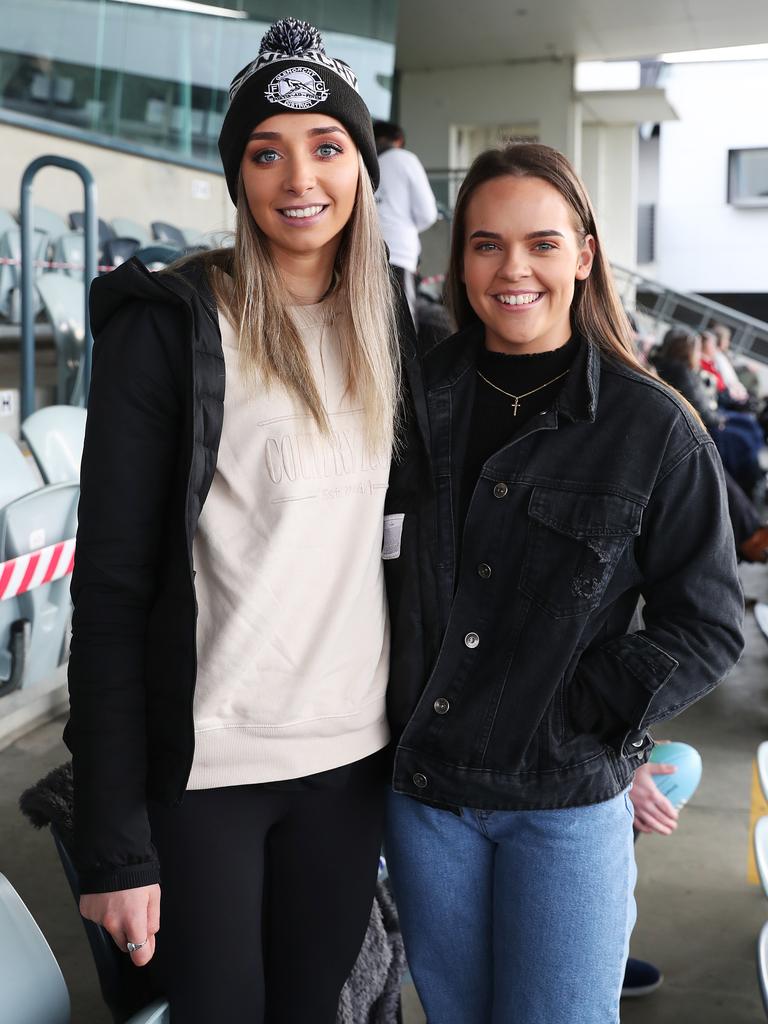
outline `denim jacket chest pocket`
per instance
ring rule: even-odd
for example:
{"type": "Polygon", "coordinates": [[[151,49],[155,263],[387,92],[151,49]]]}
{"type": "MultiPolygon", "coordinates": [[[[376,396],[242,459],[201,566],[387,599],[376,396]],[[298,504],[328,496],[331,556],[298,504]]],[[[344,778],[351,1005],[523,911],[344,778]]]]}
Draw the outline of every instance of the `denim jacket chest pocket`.
{"type": "Polygon", "coordinates": [[[642,505],[614,494],[574,492],[535,486],[528,507],[526,548],[520,582],[521,591],[556,618],[584,615],[597,608],[622,556],[633,538],[641,532],[642,505]]]}

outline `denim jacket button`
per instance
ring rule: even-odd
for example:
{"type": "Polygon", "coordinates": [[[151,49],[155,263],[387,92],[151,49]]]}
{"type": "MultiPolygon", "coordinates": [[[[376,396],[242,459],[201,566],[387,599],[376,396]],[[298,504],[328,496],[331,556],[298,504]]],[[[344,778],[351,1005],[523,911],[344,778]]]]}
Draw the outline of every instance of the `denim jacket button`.
{"type": "Polygon", "coordinates": [[[435,712],[440,716],[447,714],[450,708],[450,702],[446,698],[440,697],[434,701],[433,707],[435,712]]]}
{"type": "Polygon", "coordinates": [[[465,636],[464,641],[465,644],[468,648],[473,649],[479,645],[480,639],[478,634],[474,632],[470,632],[465,636]]]}
{"type": "Polygon", "coordinates": [[[480,578],[485,579],[489,579],[492,574],[492,570],[490,566],[486,563],[480,563],[477,567],[477,572],[480,578]]]}
{"type": "Polygon", "coordinates": [[[493,492],[495,497],[499,498],[503,498],[507,496],[508,492],[508,488],[507,484],[503,482],[498,482],[494,487],[493,492]]]}
{"type": "Polygon", "coordinates": [[[420,789],[426,788],[428,784],[428,779],[424,774],[420,773],[414,773],[412,780],[415,786],[420,789]]]}

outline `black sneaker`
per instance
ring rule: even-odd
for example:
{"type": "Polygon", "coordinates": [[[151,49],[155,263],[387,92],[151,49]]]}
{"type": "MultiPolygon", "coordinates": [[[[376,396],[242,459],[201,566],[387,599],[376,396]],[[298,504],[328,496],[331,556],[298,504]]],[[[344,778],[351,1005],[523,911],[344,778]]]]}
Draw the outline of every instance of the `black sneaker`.
{"type": "Polygon", "coordinates": [[[621,998],[646,996],[660,987],[663,981],[663,976],[657,967],[651,963],[630,957],[627,962],[621,996],[621,998]]]}

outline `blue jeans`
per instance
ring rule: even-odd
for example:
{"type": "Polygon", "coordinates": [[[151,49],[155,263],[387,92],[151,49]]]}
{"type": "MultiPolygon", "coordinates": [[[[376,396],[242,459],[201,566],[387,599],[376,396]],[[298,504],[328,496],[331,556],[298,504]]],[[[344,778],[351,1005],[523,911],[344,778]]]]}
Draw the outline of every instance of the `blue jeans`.
{"type": "Polygon", "coordinates": [[[630,934],[636,917],[633,891],[636,877],[632,832],[633,808],[626,793],[603,803],[573,808],[530,811],[484,811],[465,808],[461,816],[423,804],[407,796],[390,793],[385,851],[399,912],[409,966],[429,1024],[618,1024],[619,1001],[630,934]]]}

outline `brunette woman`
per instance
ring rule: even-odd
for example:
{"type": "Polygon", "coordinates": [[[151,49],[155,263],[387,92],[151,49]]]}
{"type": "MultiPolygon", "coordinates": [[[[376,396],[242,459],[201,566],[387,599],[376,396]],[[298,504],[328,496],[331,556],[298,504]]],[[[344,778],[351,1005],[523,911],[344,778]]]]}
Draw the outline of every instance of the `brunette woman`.
{"type": "Polygon", "coordinates": [[[361,945],[371,909],[381,840],[389,732],[384,711],[390,646],[382,567],[383,515],[398,398],[399,358],[389,274],[372,192],[379,178],[371,120],[350,67],[328,56],[312,26],[286,18],[266,33],[258,57],[234,79],[219,144],[229,191],[237,210],[234,248],[197,257],[167,273],[151,275],[135,260],[95,284],[91,301],[96,344],[83,467],[70,670],[71,715],[66,734],[74,759],[76,839],[84,916],[102,924],[138,966],[154,959],[174,1022],[334,1024],[339,993],[361,945]]]}
{"type": "MultiPolygon", "coordinates": [[[[460,331],[425,355],[423,369],[430,423],[437,540],[429,563],[414,557],[409,567],[423,582],[409,619],[399,608],[392,646],[397,655],[389,696],[392,722],[399,736],[386,846],[410,967],[430,1024],[615,1024],[634,909],[632,810],[626,790],[652,748],[649,726],[675,715],[714,687],[741,653],[743,608],[719,458],[711,437],[686,402],[638,366],[585,189],[565,157],[544,145],[520,144],[478,156],[458,193],[447,290],[460,331]],[[640,596],[645,598],[644,628],[626,632],[640,596]]],[[[432,499],[425,491],[423,520],[432,499]]]]}

